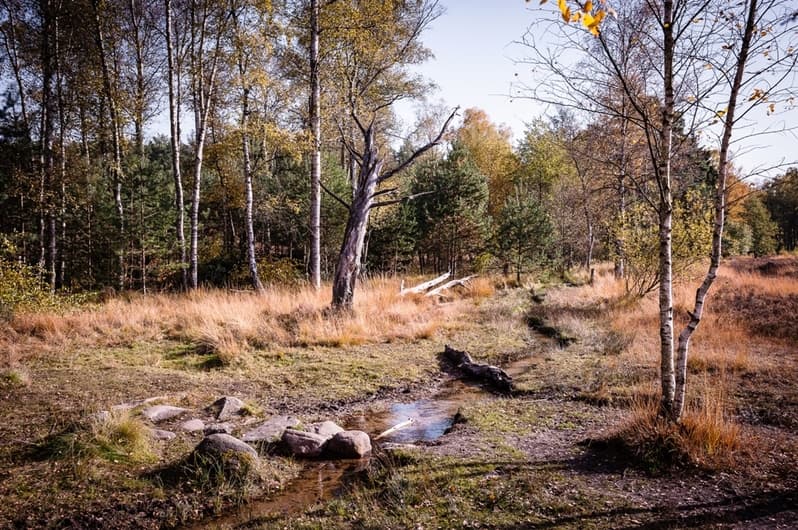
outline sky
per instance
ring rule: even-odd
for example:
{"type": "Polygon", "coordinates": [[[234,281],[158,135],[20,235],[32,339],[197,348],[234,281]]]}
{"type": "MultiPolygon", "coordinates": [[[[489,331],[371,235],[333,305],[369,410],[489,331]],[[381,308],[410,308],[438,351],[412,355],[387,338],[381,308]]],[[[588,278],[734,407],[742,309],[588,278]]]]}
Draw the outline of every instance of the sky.
{"type": "MultiPolygon", "coordinates": [[[[538,2],[527,3],[521,0],[441,0],[446,12],[434,22],[421,39],[436,57],[417,67],[418,72],[438,85],[437,91],[426,96],[431,103],[441,102],[450,107],[458,105],[464,108],[477,107],[485,110],[494,123],[507,125],[513,130],[515,141],[521,137],[526,123],[545,114],[549,109],[531,100],[508,97],[513,79],[524,79],[525,68],[513,62],[524,56],[523,46],[517,44],[537,15],[530,9],[537,9],[538,2]]],[[[735,162],[745,173],[756,172],[779,163],[798,162],[798,135],[789,132],[758,137],[754,139],[742,139],[743,134],[739,131],[736,136],[740,142],[733,149],[737,154],[735,162]]],[[[759,125],[777,130],[798,124],[798,110],[772,117],[758,116],[759,125]]],[[[404,103],[398,110],[401,117],[412,123],[414,107],[404,103]]],[[[556,9],[550,3],[542,8],[556,9]]],[[[771,174],[784,173],[782,168],[771,174]]]]}

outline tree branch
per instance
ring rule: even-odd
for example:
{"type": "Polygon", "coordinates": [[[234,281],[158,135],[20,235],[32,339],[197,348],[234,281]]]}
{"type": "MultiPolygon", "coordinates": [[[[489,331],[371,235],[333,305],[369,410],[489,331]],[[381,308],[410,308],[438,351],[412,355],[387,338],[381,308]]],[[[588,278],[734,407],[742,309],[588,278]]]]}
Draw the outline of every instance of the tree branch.
{"type": "Polygon", "coordinates": [[[347,211],[351,211],[351,206],[345,201],[341,198],[335,193],[325,186],[323,182],[320,182],[320,185],[323,190],[334,199],[347,209],[347,211]]]}
{"type": "Polygon", "coordinates": [[[409,157],[405,161],[395,168],[386,172],[378,179],[378,183],[384,182],[408,167],[418,158],[433,147],[439,144],[449,125],[456,115],[459,110],[459,106],[454,109],[445,122],[436,137],[425,145],[418,149],[409,157]]]}
{"type": "Polygon", "coordinates": [[[400,198],[377,202],[371,204],[370,209],[386,206],[409,201],[422,196],[429,195],[436,192],[433,190],[418,193],[400,198]]]}

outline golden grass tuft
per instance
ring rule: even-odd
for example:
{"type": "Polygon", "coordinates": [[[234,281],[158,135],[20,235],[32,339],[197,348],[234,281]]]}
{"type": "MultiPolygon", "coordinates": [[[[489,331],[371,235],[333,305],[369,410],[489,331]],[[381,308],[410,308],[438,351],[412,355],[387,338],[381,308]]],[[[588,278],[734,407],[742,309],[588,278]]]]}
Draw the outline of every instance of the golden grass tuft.
{"type": "Polygon", "coordinates": [[[679,425],[658,414],[658,393],[646,392],[635,398],[628,418],[615,433],[608,437],[608,441],[633,457],[638,465],[652,472],[659,473],[676,467],[693,466],[712,469],[730,466],[740,443],[741,426],[729,418],[725,397],[724,384],[709,385],[705,380],[697,392],[699,396],[689,403],[679,425]]]}
{"type": "Polygon", "coordinates": [[[104,417],[98,417],[91,422],[91,436],[88,443],[93,447],[93,451],[98,456],[114,462],[121,461],[133,463],[145,463],[154,461],[155,457],[152,446],[152,437],[149,429],[140,419],[133,416],[128,411],[114,411],[104,417]]]}

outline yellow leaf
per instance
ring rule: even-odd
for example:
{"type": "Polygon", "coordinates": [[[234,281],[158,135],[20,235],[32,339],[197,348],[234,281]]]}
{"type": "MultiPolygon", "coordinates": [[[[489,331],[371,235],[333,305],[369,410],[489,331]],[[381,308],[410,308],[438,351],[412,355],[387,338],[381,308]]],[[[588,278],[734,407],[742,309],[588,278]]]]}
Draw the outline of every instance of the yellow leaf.
{"type": "Polygon", "coordinates": [[[716,115],[718,118],[722,118],[726,113],[727,112],[726,109],[723,109],[716,111],[716,115]]]}
{"type": "Polygon", "coordinates": [[[583,11],[587,13],[591,12],[593,8],[593,5],[592,0],[586,0],[588,1],[584,4],[583,11]]]}
{"type": "Polygon", "coordinates": [[[570,9],[567,4],[566,0],[558,0],[558,7],[561,12],[563,20],[567,23],[570,22],[571,14],[570,9]]]}

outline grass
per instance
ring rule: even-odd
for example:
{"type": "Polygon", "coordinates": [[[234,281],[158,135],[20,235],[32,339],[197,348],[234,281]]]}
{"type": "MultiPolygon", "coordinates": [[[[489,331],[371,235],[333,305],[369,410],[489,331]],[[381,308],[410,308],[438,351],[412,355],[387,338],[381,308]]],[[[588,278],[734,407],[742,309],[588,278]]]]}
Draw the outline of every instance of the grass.
{"type": "Polygon", "coordinates": [[[264,293],[232,292],[217,290],[201,290],[182,295],[131,296],[113,299],[101,305],[75,309],[66,313],[27,313],[16,315],[0,335],[0,343],[14,351],[14,363],[32,355],[46,355],[72,348],[129,346],[136,343],[157,343],[168,340],[192,344],[199,355],[213,354],[223,366],[233,364],[249,351],[292,346],[326,346],[341,347],[371,343],[430,338],[467,297],[485,297],[493,290],[488,281],[477,279],[455,304],[438,304],[435,300],[421,296],[399,297],[399,282],[386,279],[373,279],[358,288],[353,314],[331,314],[325,310],[329,302],[328,288],[317,291],[309,287],[271,288],[264,293]]]}
{"type": "MultiPolygon", "coordinates": [[[[146,440],[156,460],[133,456],[136,425],[124,428],[124,415],[108,425],[85,422],[86,412],[149,396],[167,396],[163,402],[199,410],[223,394],[241,397],[260,415],[292,414],[307,422],[365,416],[395,402],[427,398],[441,379],[436,355],[447,342],[483,361],[504,366],[514,359],[527,370],[513,373],[520,392],[510,397],[480,395],[460,407],[466,421],[434,444],[391,457],[377,452],[377,461],[368,474],[350,483],[344,495],[294,515],[264,514],[247,528],[271,528],[532,527],[599,528],[702,523],[689,518],[709,513],[709,524],[746,520],[712,518],[733,489],[736,497],[793,488],[798,449],[793,422],[798,395],[795,344],[750,319],[762,297],[789,299],[797,290],[791,281],[772,291],[756,263],[744,268],[723,267],[691,350],[687,411],[680,426],[661,422],[654,413],[658,399],[657,299],[629,300],[608,267],[599,267],[592,286],[574,276],[569,287],[548,286],[537,302],[526,289],[494,291],[494,279],[481,277],[443,303],[420,297],[398,297],[398,282],[378,278],[358,291],[356,313],[336,316],[326,313],[327,294],[305,289],[270,290],[266,295],[205,291],[183,296],[132,297],[59,315],[20,315],[1,333],[27,383],[3,385],[7,439],[14,441],[1,448],[0,525],[53,526],[71,514],[144,513],[149,526],[180,524],[254,496],[272,493],[298,473],[296,463],[278,458],[261,459],[265,468],[243,479],[221,480],[206,473],[175,481],[168,475],[200,439],[184,433],[169,443],[146,440]],[[531,306],[541,323],[577,340],[563,345],[532,330],[525,323],[531,306]],[[579,446],[578,441],[603,437],[625,444],[624,457],[579,446]],[[18,447],[49,444],[67,456],[37,460],[28,458],[18,447]],[[726,304],[727,297],[750,291],[750,301],[726,304]],[[10,412],[21,399],[27,404],[25,418],[10,412]]],[[[677,314],[688,308],[694,285],[677,286],[677,314]]],[[[103,515],[106,525],[126,522],[103,515]]],[[[87,527],[97,521],[77,518],[87,527]]]]}

